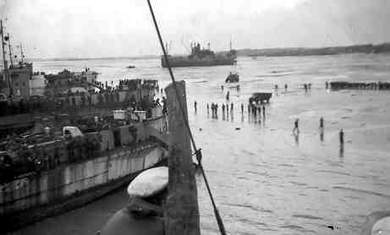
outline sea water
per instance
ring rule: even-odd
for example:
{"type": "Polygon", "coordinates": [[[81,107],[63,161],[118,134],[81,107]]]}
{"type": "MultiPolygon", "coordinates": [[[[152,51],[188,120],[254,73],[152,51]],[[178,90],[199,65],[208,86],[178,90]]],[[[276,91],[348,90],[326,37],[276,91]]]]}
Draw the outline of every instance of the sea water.
{"type": "MultiPolygon", "coordinates": [[[[390,209],[390,91],[366,90],[349,90],[331,91],[325,89],[325,81],[390,81],[390,55],[377,54],[352,54],[348,55],[293,57],[239,57],[237,66],[174,68],[176,80],[186,80],[189,120],[196,142],[203,152],[203,163],[215,199],[229,234],[359,234],[369,213],[390,209]],[[269,104],[265,105],[265,116],[255,118],[247,113],[248,100],[252,92],[271,91],[273,96],[269,104]],[[219,107],[218,120],[207,114],[206,105],[213,103],[234,105],[233,114],[223,117],[219,107]],[[223,82],[229,72],[238,72],[240,76],[240,89],[230,88],[223,82]],[[292,131],[295,118],[299,118],[300,135],[294,135],[292,131]],[[340,148],[338,131],[342,128],[344,132],[344,147],[340,148]],[[318,125],[320,117],[324,117],[324,131],[322,136],[318,125]],[[311,88],[307,92],[303,88],[303,83],[312,83],[311,88]],[[225,98],[228,90],[231,96],[229,102],[225,98]],[[198,109],[196,114],[193,105],[196,100],[198,109]],[[245,106],[241,114],[241,104],[245,106]]],[[[116,85],[120,79],[158,79],[162,88],[169,83],[169,75],[166,69],[161,68],[159,58],[147,59],[46,60],[34,62],[34,71],[58,72],[64,69],[79,71],[87,67],[99,73],[98,80],[116,85]],[[136,69],[126,69],[127,65],[135,65],[136,69]]],[[[118,190],[112,194],[76,210],[43,221],[19,231],[18,234],[94,234],[112,214],[125,205],[127,201],[125,190],[118,190]]],[[[217,234],[218,229],[204,183],[198,175],[198,192],[202,234],[217,234]]]]}

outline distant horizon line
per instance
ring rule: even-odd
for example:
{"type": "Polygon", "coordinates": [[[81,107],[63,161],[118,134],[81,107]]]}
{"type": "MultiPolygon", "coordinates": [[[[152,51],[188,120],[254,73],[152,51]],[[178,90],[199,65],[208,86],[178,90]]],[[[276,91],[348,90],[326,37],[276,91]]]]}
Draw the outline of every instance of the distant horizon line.
{"type": "MultiPolygon", "coordinates": [[[[58,61],[65,60],[69,61],[88,60],[93,60],[116,59],[145,59],[158,58],[162,55],[152,55],[148,54],[150,55],[128,56],[114,56],[92,57],[42,57],[30,58],[26,58],[26,60],[31,61],[58,61]]],[[[308,49],[314,49],[337,48],[342,48],[358,46],[367,46],[372,45],[370,46],[383,45],[390,44],[390,42],[382,42],[384,43],[379,43],[373,44],[375,43],[353,44],[336,46],[332,46],[316,47],[317,46],[310,47],[312,46],[304,47],[281,47],[259,48],[247,48],[233,49],[237,51],[254,50],[281,50],[279,49],[285,50],[308,49]]],[[[220,51],[216,51],[219,52],[224,52],[228,50],[222,50],[220,51]]],[[[174,54],[177,55],[185,55],[183,54],[174,54]]]]}

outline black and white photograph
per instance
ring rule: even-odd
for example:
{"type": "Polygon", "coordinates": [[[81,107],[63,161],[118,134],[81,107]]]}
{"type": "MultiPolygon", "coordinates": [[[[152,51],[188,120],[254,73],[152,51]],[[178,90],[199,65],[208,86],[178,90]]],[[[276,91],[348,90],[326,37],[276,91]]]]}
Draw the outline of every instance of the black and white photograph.
{"type": "Polygon", "coordinates": [[[390,0],[90,0],[0,0],[0,234],[15,235],[223,235],[390,235],[390,0]]]}

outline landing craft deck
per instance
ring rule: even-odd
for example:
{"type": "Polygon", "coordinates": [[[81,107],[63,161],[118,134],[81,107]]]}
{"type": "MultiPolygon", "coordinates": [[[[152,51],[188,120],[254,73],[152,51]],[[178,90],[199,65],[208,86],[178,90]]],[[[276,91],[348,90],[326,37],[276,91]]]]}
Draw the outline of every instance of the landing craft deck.
{"type": "Polygon", "coordinates": [[[0,219],[5,226],[0,226],[0,233],[11,231],[46,217],[61,213],[85,204],[106,194],[131,180],[134,175],[148,168],[165,163],[167,155],[166,134],[167,127],[165,114],[159,102],[155,97],[158,84],[157,80],[121,80],[117,86],[105,84],[96,80],[98,74],[87,68],[81,72],[72,72],[66,69],[56,74],[39,73],[44,81],[43,94],[37,95],[28,85],[34,75],[32,63],[22,62],[8,66],[5,62],[2,74],[7,79],[0,83],[0,219]],[[135,120],[131,119],[131,114],[138,114],[139,118],[135,120]]]}
{"type": "MultiPolygon", "coordinates": [[[[74,146],[71,153],[66,154],[67,149],[61,141],[50,141],[33,148],[42,149],[49,157],[45,169],[37,171],[30,171],[20,174],[11,180],[4,181],[0,185],[0,218],[3,223],[11,224],[6,228],[1,228],[0,231],[8,231],[51,215],[59,213],[76,207],[102,196],[128,182],[137,173],[166,161],[167,151],[158,141],[148,141],[151,136],[160,137],[154,135],[153,131],[159,134],[164,129],[161,125],[166,123],[159,120],[166,117],[160,117],[140,124],[144,128],[137,128],[146,133],[138,133],[137,145],[129,145],[125,142],[134,142],[134,140],[122,139],[122,136],[129,137],[130,133],[120,136],[114,136],[115,130],[104,130],[100,133],[103,141],[101,145],[99,154],[89,158],[74,146]],[[79,153],[79,158],[71,160],[70,158],[74,153],[79,153]],[[119,143],[121,147],[115,146],[119,143]]],[[[129,131],[129,127],[123,130],[129,131]]],[[[8,177],[2,177],[3,181],[8,177]]]]}

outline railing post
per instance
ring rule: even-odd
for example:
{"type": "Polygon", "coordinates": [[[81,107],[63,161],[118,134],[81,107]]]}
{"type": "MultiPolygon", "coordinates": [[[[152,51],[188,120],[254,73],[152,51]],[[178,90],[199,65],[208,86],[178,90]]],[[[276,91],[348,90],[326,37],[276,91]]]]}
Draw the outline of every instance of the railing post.
{"type": "Polygon", "coordinates": [[[195,171],[192,159],[191,146],[189,136],[184,122],[188,120],[186,98],[185,81],[176,82],[176,86],[178,90],[179,100],[176,97],[176,91],[171,83],[165,90],[167,97],[167,103],[169,134],[171,138],[171,153],[168,159],[169,174],[168,195],[165,211],[165,233],[168,235],[200,235],[199,222],[199,213],[197,197],[197,191],[194,171],[195,171]],[[180,109],[180,105],[184,109],[185,117],[183,117],[183,113],[180,109]]]}

